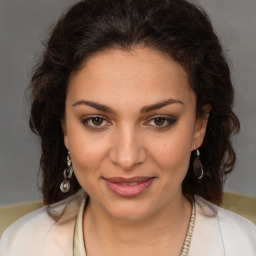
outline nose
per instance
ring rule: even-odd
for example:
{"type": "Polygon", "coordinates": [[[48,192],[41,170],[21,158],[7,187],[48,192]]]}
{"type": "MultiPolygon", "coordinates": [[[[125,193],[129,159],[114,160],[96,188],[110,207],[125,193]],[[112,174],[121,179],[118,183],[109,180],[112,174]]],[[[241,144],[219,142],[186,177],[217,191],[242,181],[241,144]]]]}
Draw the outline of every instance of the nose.
{"type": "Polygon", "coordinates": [[[145,162],[147,155],[146,149],[144,146],[139,134],[136,130],[136,127],[132,127],[128,125],[121,127],[115,131],[113,138],[109,156],[112,162],[117,165],[124,170],[132,170],[136,166],[145,162]]]}

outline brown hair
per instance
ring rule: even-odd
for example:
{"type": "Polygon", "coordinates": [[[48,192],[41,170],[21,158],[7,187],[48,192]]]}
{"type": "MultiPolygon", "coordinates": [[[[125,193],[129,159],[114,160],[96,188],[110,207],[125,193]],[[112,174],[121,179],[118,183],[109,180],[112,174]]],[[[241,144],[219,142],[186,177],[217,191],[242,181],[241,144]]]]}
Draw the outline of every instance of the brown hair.
{"type": "Polygon", "coordinates": [[[236,157],[230,139],[231,135],[239,130],[239,122],[236,116],[232,111],[234,93],[230,78],[230,72],[218,39],[213,29],[208,17],[202,9],[184,0],[84,0],[72,6],[60,19],[51,33],[41,60],[35,70],[30,85],[32,102],[30,124],[31,129],[41,137],[42,151],[40,165],[43,177],[42,190],[45,204],[50,204],[61,200],[79,190],[80,186],[74,175],[71,182],[71,189],[66,195],[60,191],[59,186],[63,179],[63,173],[66,163],[66,151],[63,140],[63,133],[61,127],[61,120],[64,115],[67,86],[71,74],[79,69],[88,56],[105,49],[116,48],[128,50],[137,45],[148,47],[167,54],[183,66],[188,75],[191,88],[194,90],[197,100],[197,117],[203,117],[203,106],[210,103],[211,109],[206,134],[203,144],[200,148],[201,160],[205,173],[203,179],[199,181],[194,176],[192,168],[193,154],[192,151],[190,167],[183,183],[183,192],[187,197],[197,194],[212,202],[217,203],[221,201],[224,181],[226,174],[232,171],[236,157]]]}

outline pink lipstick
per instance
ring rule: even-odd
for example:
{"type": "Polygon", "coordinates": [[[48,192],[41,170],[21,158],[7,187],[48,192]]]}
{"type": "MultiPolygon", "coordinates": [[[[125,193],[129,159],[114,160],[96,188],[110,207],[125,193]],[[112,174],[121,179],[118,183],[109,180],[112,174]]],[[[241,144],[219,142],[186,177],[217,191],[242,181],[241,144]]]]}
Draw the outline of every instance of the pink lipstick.
{"type": "Polygon", "coordinates": [[[156,177],[134,177],[130,178],[116,177],[112,177],[110,178],[104,178],[105,181],[109,189],[116,194],[123,197],[134,197],[139,195],[143,192],[151,185],[155,178],[156,177]]]}

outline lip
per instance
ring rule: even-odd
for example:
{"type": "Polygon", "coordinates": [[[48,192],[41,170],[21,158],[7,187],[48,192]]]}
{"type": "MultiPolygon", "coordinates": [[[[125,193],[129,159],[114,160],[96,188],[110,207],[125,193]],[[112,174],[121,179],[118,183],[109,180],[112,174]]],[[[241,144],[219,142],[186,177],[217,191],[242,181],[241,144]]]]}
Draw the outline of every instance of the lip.
{"type": "Polygon", "coordinates": [[[145,191],[152,183],[155,179],[155,177],[147,177],[140,176],[136,177],[127,178],[121,177],[116,177],[104,178],[104,182],[105,181],[108,188],[113,192],[118,195],[122,197],[134,197],[139,195],[145,191]]]}

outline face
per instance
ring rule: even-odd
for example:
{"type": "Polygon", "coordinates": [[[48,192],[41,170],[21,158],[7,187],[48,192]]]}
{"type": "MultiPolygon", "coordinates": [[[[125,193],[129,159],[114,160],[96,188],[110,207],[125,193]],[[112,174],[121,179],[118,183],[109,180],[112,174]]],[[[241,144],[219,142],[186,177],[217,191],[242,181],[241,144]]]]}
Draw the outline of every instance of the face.
{"type": "Polygon", "coordinates": [[[130,51],[112,50],[101,52],[87,59],[82,68],[71,77],[67,93],[65,115],[63,122],[64,142],[71,155],[73,168],[76,176],[83,189],[89,194],[91,206],[116,219],[132,221],[148,218],[183,200],[181,185],[188,169],[191,151],[198,148],[202,143],[206,127],[206,119],[196,119],[196,98],[188,83],[187,74],[181,66],[169,57],[151,49],[143,48],[136,48],[130,51]]]}

